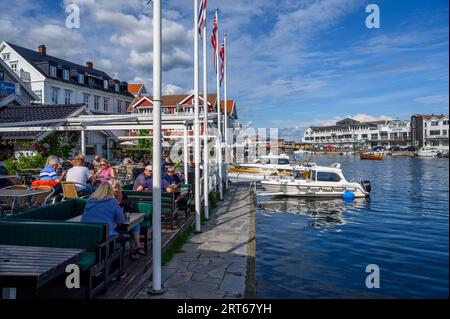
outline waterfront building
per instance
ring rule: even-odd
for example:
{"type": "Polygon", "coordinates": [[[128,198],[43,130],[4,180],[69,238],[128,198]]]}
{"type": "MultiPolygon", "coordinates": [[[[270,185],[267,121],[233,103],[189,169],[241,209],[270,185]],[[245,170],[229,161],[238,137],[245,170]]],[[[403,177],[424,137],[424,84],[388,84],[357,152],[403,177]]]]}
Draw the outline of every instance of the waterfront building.
{"type": "MultiPolygon", "coordinates": [[[[190,93],[186,95],[168,95],[162,96],[162,108],[161,113],[165,115],[181,116],[185,116],[187,120],[194,120],[194,93],[190,93]]],[[[147,114],[151,115],[153,112],[153,96],[137,96],[126,111],[132,114],[147,114]]],[[[226,112],[228,116],[228,128],[233,131],[237,125],[237,112],[236,101],[231,99],[227,100],[226,112]]],[[[217,94],[208,94],[207,103],[209,114],[215,113],[217,108],[217,94]]],[[[199,111],[201,117],[204,112],[203,96],[199,96],[199,111]]],[[[165,133],[168,135],[180,135],[185,133],[175,130],[165,133]]],[[[225,104],[223,100],[221,102],[221,109],[223,115],[225,112],[225,104]]],[[[193,126],[189,130],[189,134],[192,134],[193,126]]],[[[201,129],[203,132],[203,123],[201,123],[201,129]]],[[[130,132],[131,136],[137,132],[130,132]]]]}
{"type": "Polygon", "coordinates": [[[4,61],[0,59],[0,108],[9,106],[11,105],[30,106],[32,102],[37,101],[38,97],[34,93],[29,85],[24,83],[19,77],[4,61]]]}
{"type": "MultiPolygon", "coordinates": [[[[113,78],[104,72],[94,68],[94,64],[89,61],[82,65],[70,62],[47,54],[47,49],[45,45],[40,45],[35,51],[7,42],[1,42],[0,47],[0,57],[23,82],[28,85],[38,98],[36,102],[41,105],[65,105],[82,104],[94,114],[126,114],[126,110],[135,97],[128,92],[128,83],[113,78]]],[[[87,140],[86,154],[88,159],[96,154],[105,155],[105,145],[109,136],[100,132],[87,132],[86,136],[87,140]]]]}
{"type": "Polygon", "coordinates": [[[424,115],[416,114],[411,116],[411,129],[412,145],[413,145],[419,148],[424,147],[436,147],[442,150],[449,150],[449,115],[424,115]]]}
{"type": "Polygon", "coordinates": [[[302,138],[302,142],[314,147],[322,147],[327,145],[331,145],[343,148],[362,148],[380,146],[390,147],[398,145],[401,146],[406,146],[410,145],[411,137],[410,121],[404,120],[389,120],[362,122],[349,118],[339,121],[335,125],[323,126],[313,126],[306,129],[302,138]]]}

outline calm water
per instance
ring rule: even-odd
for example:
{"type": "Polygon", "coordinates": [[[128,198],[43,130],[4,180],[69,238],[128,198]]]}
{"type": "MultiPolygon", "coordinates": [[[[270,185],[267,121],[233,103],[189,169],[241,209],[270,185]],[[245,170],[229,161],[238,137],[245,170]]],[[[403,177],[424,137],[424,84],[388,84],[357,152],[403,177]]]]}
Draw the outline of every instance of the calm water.
{"type": "Polygon", "coordinates": [[[449,159],[429,159],[398,157],[388,157],[382,161],[364,161],[355,156],[331,156],[323,155],[312,158],[321,166],[339,162],[347,179],[362,177],[372,182],[371,199],[345,203],[342,199],[321,201],[299,199],[259,198],[260,203],[256,215],[256,260],[257,294],[260,298],[448,298],[449,216],[449,159]],[[366,275],[365,269],[368,264],[377,264],[380,269],[380,289],[368,289],[365,285],[366,275]]]}

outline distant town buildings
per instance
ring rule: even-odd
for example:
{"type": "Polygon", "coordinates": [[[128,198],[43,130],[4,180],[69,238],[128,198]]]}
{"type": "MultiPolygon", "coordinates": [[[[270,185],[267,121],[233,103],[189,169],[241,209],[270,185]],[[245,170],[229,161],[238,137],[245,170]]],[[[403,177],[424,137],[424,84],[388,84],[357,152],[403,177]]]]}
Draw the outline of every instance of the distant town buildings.
{"type": "Polygon", "coordinates": [[[424,115],[416,114],[411,117],[411,129],[412,145],[418,147],[436,147],[445,150],[449,150],[449,115],[424,115]]]}
{"type": "Polygon", "coordinates": [[[334,125],[328,126],[317,126],[311,127],[305,130],[302,143],[320,146],[332,145],[351,148],[361,147],[374,147],[380,145],[388,147],[399,145],[404,146],[410,145],[411,137],[410,121],[406,120],[400,120],[361,122],[347,117],[346,119],[339,121],[334,125]]]}

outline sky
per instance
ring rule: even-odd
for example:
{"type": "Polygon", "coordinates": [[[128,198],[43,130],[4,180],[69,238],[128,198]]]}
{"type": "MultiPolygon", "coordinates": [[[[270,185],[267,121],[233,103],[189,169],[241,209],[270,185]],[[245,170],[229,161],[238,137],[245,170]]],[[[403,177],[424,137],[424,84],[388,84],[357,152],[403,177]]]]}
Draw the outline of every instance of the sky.
{"type": "MultiPolygon", "coordinates": [[[[282,134],[298,136],[307,126],[329,124],[346,117],[362,120],[371,120],[396,118],[407,119],[414,113],[448,113],[449,103],[449,9],[447,0],[226,0],[208,0],[208,34],[209,92],[215,93],[215,75],[213,71],[210,38],[214,8],[218,7],[220,37],[225,31],[228,36],[228,97],[236,100],[239,119],[242,123],[252,122],[254,128],[279,128],[282,134]],[[367,28],[365,22],[368,15],[365,8],[369,4],[376,4],[380,9],[380,28],[367,28]]],[[[0,11],[0,39],[33,49],[40,44],[46,44],[48,54],[82,64],[88,60],[94,62],[94,67],[129,83],[145,83],[150,94],[152,89],[152,6],[146,6],[147,0],[20,0],[10,6],[6,0],[0,0],[1,7],[9,9],[0,11]],[[66,7],[73,2],[80,7],[80,29],[66,28],[66,7]]],[[[193,0],[163,0],[163,94],[184,94],[193,90],[193,0]]]]}

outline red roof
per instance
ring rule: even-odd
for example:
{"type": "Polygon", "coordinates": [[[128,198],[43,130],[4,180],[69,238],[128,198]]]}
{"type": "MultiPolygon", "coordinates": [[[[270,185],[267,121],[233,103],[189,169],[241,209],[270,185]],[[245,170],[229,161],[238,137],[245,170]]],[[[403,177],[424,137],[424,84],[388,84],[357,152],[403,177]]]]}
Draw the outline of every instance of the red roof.
{"type": "Polygon", "coordinates": [[[129,84],[128,87],[128,92],[134,95],[137,95],[140,91],[144,85],[145,84],[129,84]]]}

